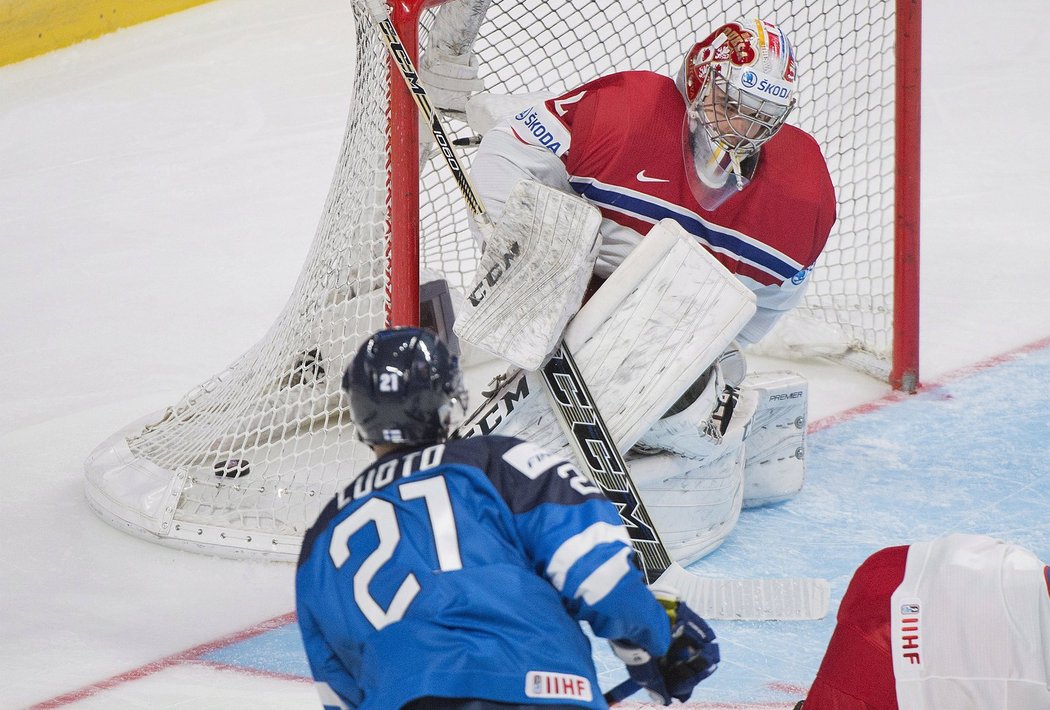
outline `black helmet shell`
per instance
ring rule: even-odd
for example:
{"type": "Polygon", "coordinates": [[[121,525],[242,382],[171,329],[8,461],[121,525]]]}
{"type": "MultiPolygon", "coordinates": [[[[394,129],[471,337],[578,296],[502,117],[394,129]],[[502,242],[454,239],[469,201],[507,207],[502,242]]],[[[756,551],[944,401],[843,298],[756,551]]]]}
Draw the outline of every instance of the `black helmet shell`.
{"type": "Polygon", "coordinates": [[[433,332],[421,328],[400,327],[379,331],[365,341],[344,373],[342,385],[349,397],[351,416],[360,439],[370,444],[418,445],[443,441],[447,436],[454,408],[466,409],[466,397],[457,360],[433,332]]]}

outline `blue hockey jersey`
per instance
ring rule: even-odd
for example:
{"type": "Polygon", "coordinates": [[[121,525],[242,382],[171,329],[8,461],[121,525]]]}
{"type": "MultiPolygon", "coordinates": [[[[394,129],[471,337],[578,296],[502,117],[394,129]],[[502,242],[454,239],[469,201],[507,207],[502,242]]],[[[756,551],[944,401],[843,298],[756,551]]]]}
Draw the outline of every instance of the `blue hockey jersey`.
{"type": "Polygon", "coordinates": [[[458,440],[389,454],[368,467],[331,501],[305,536],[296,577],[298,619],[311,668],[325,707],[391,710],[424,696],[482,698],[506,702],[606,708],[597,683],[590,645],[578,622],[586,619],[597,636],[628,641],[658,656],[666,653],[670,640],[669,618],[646,587],[616,509],[591,482],[566,460],[519,439],[492,436],[458,440]]]}

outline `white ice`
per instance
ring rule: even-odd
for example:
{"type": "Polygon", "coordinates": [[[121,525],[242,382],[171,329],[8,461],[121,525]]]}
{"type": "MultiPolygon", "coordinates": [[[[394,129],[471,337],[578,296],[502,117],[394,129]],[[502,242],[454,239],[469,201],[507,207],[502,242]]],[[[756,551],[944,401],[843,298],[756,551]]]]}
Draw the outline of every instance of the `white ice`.
{"type": "MultiPolygon", "coordinates": [[[[224,0],[0,69],[0,303],[2,314],[0,385],[0,551],[0,708],[20,708],[55,697],[289,612],[293,609],[292,566],[213,559],[151,545],[104,525],[84,501],[82,464],[89,451],[123,424],[169,404],[238,355],[265,332],[291,290],[320,216],[341,140],[352,72],[352,23],[346,0],[224,0]]],[[[1047,130],[1050,5],[1041,0],[958,0],[924,7],[921,373],[927,382],[1050,335],[1050,241],[1045,216],[1050,204],[1050,153],[1047,130]]],[[[316,707],[310,685],[203,668],[173,668],[108,694],[79,702],[74,707],[316,707]]],[[[829,364],[794,364],[812,380],[811,420],[834,414],[888,394],[886,385],[829,364]]]]}

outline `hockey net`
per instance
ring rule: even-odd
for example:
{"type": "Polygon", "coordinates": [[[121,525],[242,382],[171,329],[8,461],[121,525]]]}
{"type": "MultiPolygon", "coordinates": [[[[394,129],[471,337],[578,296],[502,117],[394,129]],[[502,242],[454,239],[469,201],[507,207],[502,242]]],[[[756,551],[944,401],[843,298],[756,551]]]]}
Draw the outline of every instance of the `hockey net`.
{"type": "MultiPolygon", "coordinates": [[[[295,558],[303,535],[323,506],[372,456],[356,438],[340,390],[341,373],[365,336],[417,308],[418,283],[444,279],[454,296],[470,283],[478,253],[469,233],[461,198],[438,155],[420,162],[415,150],[417,117],[410,100],[397,109],[400,77],[389,72],[386,48],[359,0],[355,0],[356,60],[351,106],[337,169],[309,255],[286,306],[261,341],[213,377],[189,391],[180,401],[117,432],[93,453],[86,464],[88,500],[109,523],[157,542],[218,554],[295,558]],[[420,191],[407,197],[391,186],[406,176],[420,191]]],[[[489,9],[474,46],[487,92],[508,95],[560,92],[612,70],[646,69],[674,76],[685,51],[715,24],[756,13],[779,22],[793,38],[800,61],[801,102],[793,121],[816,137],[825,152],[838,194],[838,221],[800,314],[819,327],[818,353],[826,352],[828,332],[841,340],[841,354],[886,377],[894,365],[895,179],[895,4],[880,1],[786,0],[759,3],[613,0],[579,3],[562,0],[497,0],[489,9]]],[[[407,46],[425,45],[436,14],[431,8],[414,17],[394,17],[407,46]]],[[[465,139],[474,133],[464,122],[453,120],[449,128],[465,139]]]]}

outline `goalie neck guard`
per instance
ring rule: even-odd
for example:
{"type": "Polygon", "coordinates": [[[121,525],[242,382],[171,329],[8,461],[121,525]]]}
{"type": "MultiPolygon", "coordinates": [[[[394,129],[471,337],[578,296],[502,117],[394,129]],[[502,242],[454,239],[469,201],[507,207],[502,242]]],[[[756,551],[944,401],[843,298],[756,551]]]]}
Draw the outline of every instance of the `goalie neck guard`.
{"type": "Polygon", "coordinates": [[[756,167],[759,148],[780,129],[796,103],[796,64],[792,45],[782,30],[772,23],[757,18],[727,23],[689,49],[676,82],[686,102],[686,116],[683,127],[683,149],[691,188],[701,207],[713,211],[736,192],[746,187],[756,167]]]}
{"type": "Polygon", "coordinates": [[[361,440],[371,445],[392,444],[399,446],[421,445],[445,440],[455,414],[461,416],[467,407],[467,398],[457,360],[434,333],[420,328],[403,327],[379,331],[365,341],[344,374],[342,385],[349,397],[351,416],[361,440]]]}

